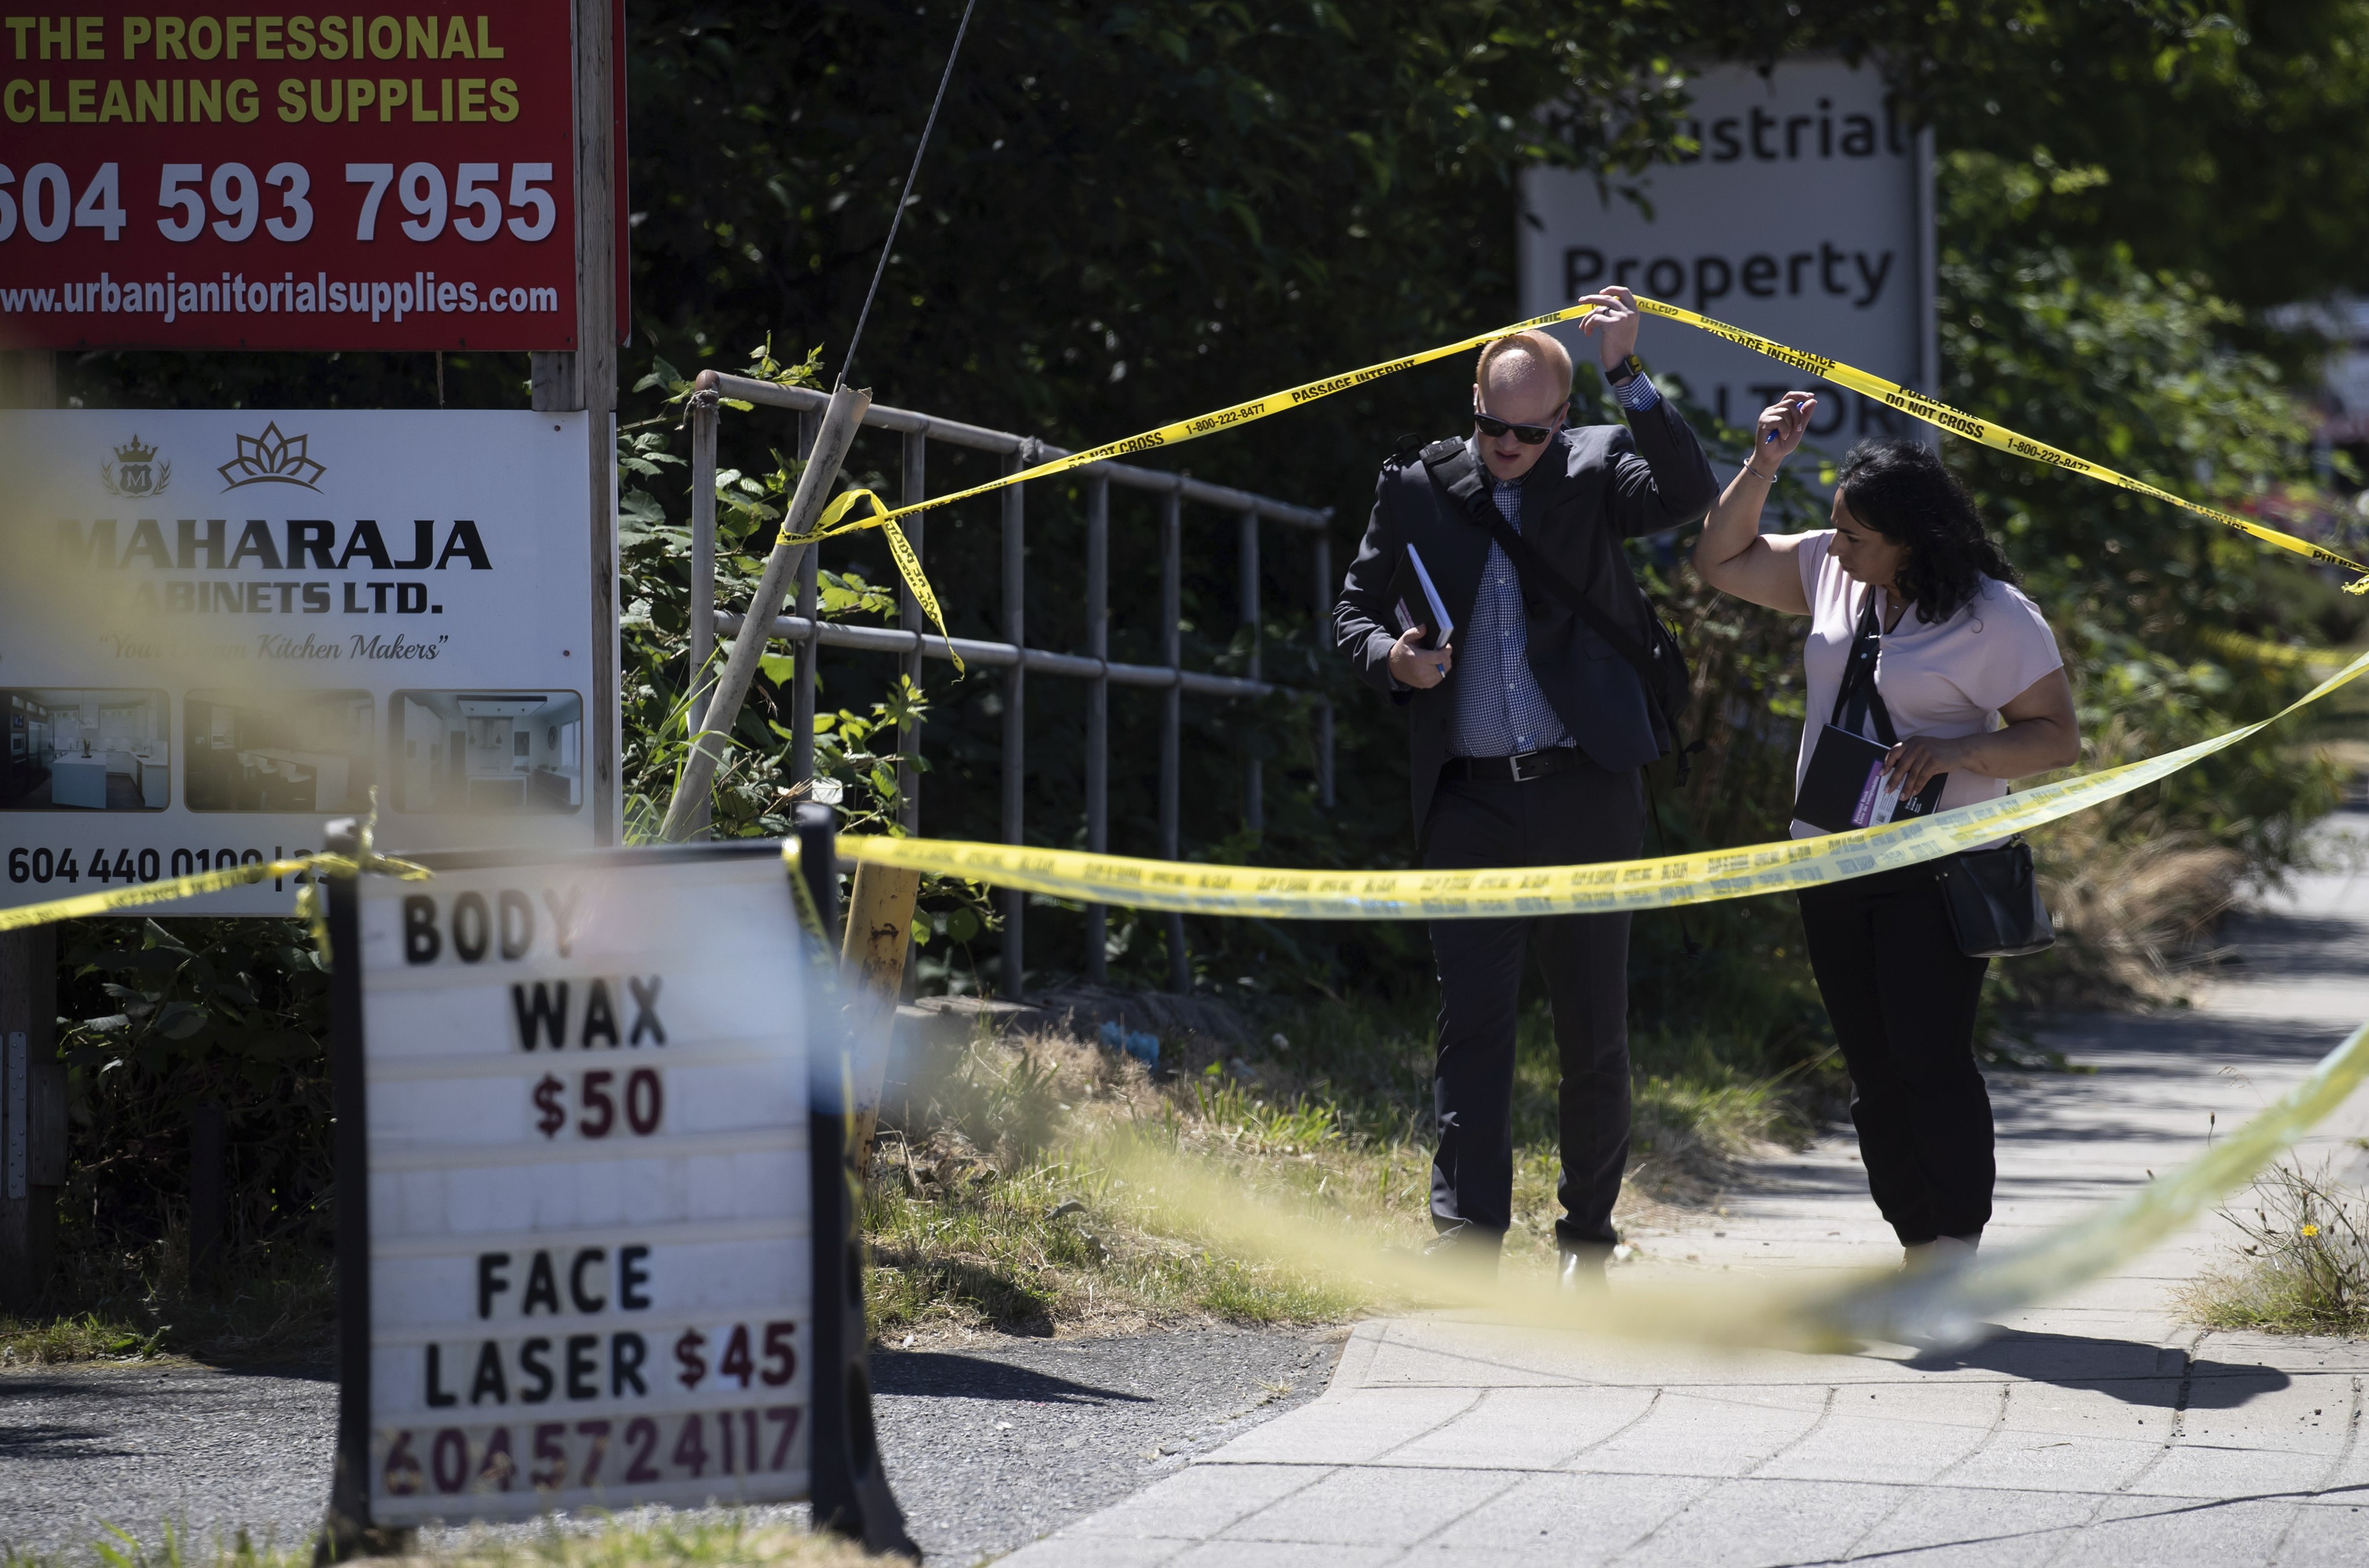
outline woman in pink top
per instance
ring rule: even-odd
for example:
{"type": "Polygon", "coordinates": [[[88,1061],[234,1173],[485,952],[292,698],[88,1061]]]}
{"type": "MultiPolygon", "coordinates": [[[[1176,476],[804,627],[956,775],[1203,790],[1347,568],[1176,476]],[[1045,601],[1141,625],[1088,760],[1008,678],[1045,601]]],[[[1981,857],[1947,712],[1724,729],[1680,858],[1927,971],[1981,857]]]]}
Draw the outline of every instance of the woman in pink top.
{"type": "MultiPolygon", "coordinates": [[[[1941,777],[1936,810],[2004,795],[2009,779],[2070,766],[2080,750],[2073,700],[2053,635],[1961,487],[1930,449],[1907,441],[1863,442],[1845,460],[1834,497],[1831,530],[1763,536],[1757,526],[1777,466],[1798,446],[1817,400],[1796,391],[1758,417],[1755,454],[1711,510],[1692,557],[1699,573],[1717,589],[1769,608],[1813,617],[1804,656],[1809,713],[1797,767],[1797,790],[1828,720],[1883,745],[1882,714],[1896,738],[1883,761],[1886,781],[1910,799],[1941,777]],[[1841,689],[1860,634],[1872,641],[1874,697],[1841,689]]],[[[1961,953],[1946,913],[1934,862],[1805,890],[1800,901],[1813,969],[1853,1082],[1852,1113],[1871,1194],[1914,1262],[1922,1255],[1971,1253],[1991,1215],[1995,1139],[1987,1093],[1971,1047],[1986,960],[1961,953]]],[[[1795,819],[1796,838],[1825,830],[1795,819]]]]}

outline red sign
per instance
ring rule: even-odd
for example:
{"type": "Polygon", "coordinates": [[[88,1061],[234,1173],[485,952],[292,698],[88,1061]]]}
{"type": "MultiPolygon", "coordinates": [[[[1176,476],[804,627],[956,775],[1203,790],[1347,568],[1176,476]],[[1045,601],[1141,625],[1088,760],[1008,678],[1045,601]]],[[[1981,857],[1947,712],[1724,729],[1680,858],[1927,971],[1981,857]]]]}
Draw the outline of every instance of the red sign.
{"type": "Polygon", "coordinates": [[[572,59],[568,0],[463,0],[466,9],[226,16],[185,0],[107,1],[74,15],[0,16],[0,348],[566,349],[576,348],[572,59]]]}

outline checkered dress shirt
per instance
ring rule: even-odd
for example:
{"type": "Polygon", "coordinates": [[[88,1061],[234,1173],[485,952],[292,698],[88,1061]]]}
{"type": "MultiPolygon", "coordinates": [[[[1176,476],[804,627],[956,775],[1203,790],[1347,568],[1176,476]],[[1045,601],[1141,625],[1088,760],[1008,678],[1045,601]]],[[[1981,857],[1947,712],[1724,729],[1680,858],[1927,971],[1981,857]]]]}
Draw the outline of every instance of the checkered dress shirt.
{"type": "MultiPolygon", "coordinates": [[[[1527,661],[1527,620],[1516,570],[1502,548],[1492,543],[1468,625],[1455,637],[1457,695],[1450,754],[1464,757],[1498,757],[1576,744],[1541,691],[1527,661]]],[[[1642,373],[1614,391],[1617,398],[1631,414],[1648,410],[1660,401],[1656,390],[1642,373]]],[[[1517,533],[1522,530],[1519,481],[1494,483],[1492,496],[1501,515],[1517,533]]]]}

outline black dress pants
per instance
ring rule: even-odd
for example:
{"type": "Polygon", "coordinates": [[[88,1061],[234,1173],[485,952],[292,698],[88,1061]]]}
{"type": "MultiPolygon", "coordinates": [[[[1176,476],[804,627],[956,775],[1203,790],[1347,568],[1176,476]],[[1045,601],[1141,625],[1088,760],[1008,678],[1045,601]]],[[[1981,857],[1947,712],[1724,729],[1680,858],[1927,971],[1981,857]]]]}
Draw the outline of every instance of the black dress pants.
{"type": "Polygon", "coordinates": [[[1871,1196],[1904,1245],[1928,1243],[1940,1236],[1977,1237],[1990,1218],[1995,1177],[1994,1126],[1985,1082],[1972,1054],[1973,1033],[1987,960],[1959,952],[1932,864],[1802,890],[1800,900],[1814,973],[1852,1081],[1851,1110],[1871,1196]]]}
{"type": "MultiPolygon", "coordinates": [[[[1442,994],[1435,1086],[1439,1143],[1430,1188],[1434,1226],[1494,1247],[1511,1224],[1511,1111],[1518,992],[1527,945],[1534,939],[1544,968],[1560,1060],[1561,1206],[1557,1239],[1573,1247],[1609,1247],[1617,1239],[1610,1220],[1630,1146],[1630,1072],[1626,1028],[1629,914],[1625,913],[1436,921],[1429,926],[1442,994]]],[[[1442,779],[1425,821],[1423,863],[1426,870],[1551,865],[1635,858],[1644,821],[1639,773],[1608,773],[1581,757],[1578,766],[1549,777],[1512,784],[1442,779]]]]}

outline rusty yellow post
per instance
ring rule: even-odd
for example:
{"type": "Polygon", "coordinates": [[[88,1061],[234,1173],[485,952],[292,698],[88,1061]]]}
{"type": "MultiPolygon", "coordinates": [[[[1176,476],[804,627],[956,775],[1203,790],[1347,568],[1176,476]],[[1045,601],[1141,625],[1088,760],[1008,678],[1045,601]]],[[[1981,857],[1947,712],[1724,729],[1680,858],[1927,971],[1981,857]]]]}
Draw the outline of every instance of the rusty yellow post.
{"type": "Polygon", "coordinates": [[[854,1144],[859,1161],[867,1162],[875,1131],[918,893],[920,872],[865,864],[856,869],[850,898],[841,956],[841,985],[847,1000],[850,1043],[853,1059],[856,1120],[854,1144]]]}

